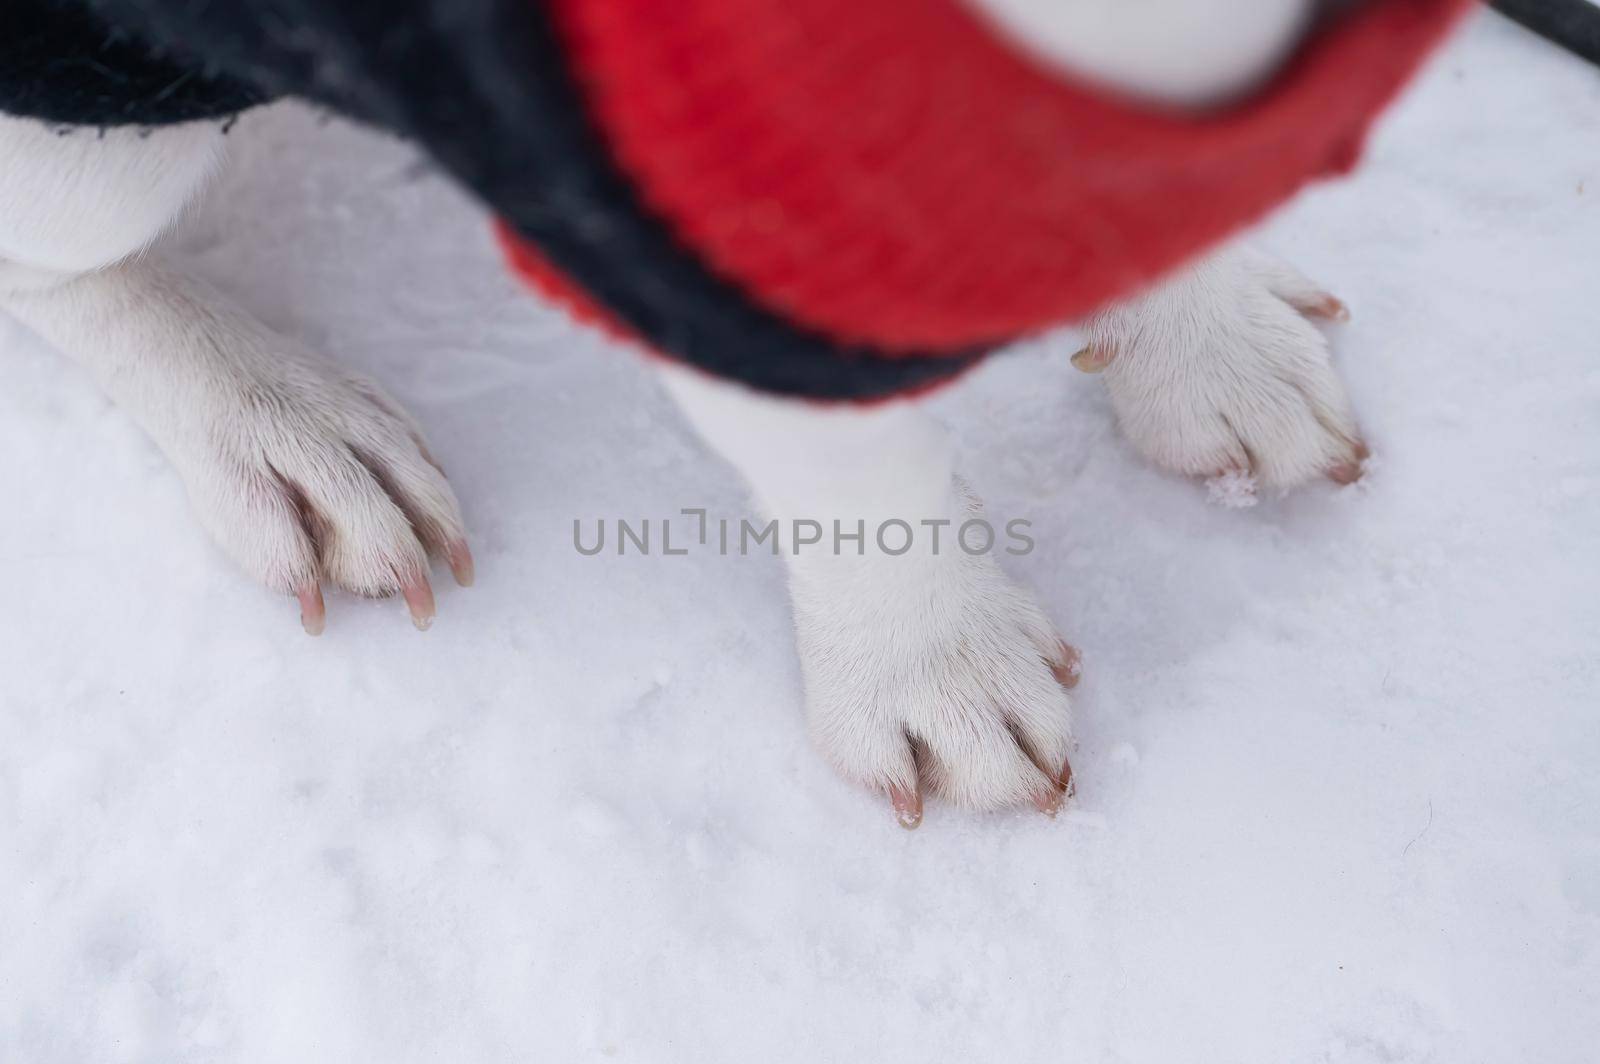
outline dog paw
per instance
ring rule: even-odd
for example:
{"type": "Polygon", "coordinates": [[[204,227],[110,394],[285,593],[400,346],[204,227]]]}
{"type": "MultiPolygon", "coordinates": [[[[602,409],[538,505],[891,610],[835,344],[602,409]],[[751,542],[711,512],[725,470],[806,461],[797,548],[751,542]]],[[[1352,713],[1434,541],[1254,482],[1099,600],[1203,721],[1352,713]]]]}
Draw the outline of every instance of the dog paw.
{"type": "Polygon", "coordinates": [[[903,565],[907,559],[871,557],[791,580],[811,735],[824,756],[845,776],[888,794],[901,825],[910,828],[921,822],[924,794],[933,794],[960,806],[982,810],[1031,805],[1053,817],[1071,792],[1071,715],[1066,690],[1079,680],[1079,654],[1062,641],[1030,595],[1010,581],[988,555],[971,556],[957,551],[903,565]]]}
{"type": "Polygon", "coordinates": [[[430,626],[436,609],[428,574],[430,557],[444,559],[462,586],[472,583],[473,565],[457,500],[414,420],[373,382],[325,362],[250,322],[224,320],[229,326],[214,337],[213,364],[188,381],[182,429],[165,432],[163,442],[183,478],[202,523],[227,554],[268,587],[298,597],[303,625],[309,634],[320,634],[325,622],[324,583],[366,596],[402,596],[418,629],[430,626]]]}
{"type": "Polygon", "coordinates": [[[1213,497],[1230,505],[1248,505],[1256,485],[1284,489],[1323,475],[1343,485],[1357,480],[1368,452],[1359,435],[1346,391],[1331,363],[1327,341],[1309,319],[1340,322],[1349,316],[1343,304],[1284,263],[1251,249],[1233,249],[1201,262],[1180,277],[1098,315],[1088,323],[1089,345],[1072,360],[1082,370],[1102,373],[1120,428],[1138,451],[1162,469],[1211,479],[1213,497]]]}

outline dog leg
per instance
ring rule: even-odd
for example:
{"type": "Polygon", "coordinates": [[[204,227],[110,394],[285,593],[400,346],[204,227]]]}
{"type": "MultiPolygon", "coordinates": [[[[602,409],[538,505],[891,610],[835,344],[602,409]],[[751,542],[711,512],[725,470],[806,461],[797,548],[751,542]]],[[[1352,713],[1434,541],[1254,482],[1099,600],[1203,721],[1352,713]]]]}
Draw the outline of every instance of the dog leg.
{"type": "MultiPolygon", "coordinates": [[[[787,565],[812,738],[829,761],[848,777],[889,794],[902,824],[916,826],[924,790],[975,809],[1028,804],[1054,814],[1069,787],[1070,713],[1065,688],[1077,682],[1077,653],[1063,643],[1032,597],[1002,573],[991,552],[968,553],[959,539],[964,522],[984,520],[981,505],[953,474],[951,447],[941,427],[912,403],[897,401],[865,408],[825,407],[772,398],[671,366],[663,372],[669,390],[704,438],[743,474],[768,518],[776,519],[787,565]],[[797,534],[796,521],[817,523],[797,534]]],[[[977,548],[985,537],[973,531],[967,544],[977,548]]],[[[1008,541],[998,529],[995,551],[1008,541]]]]}
{"type": "Polygon", "coordinates": [[[374,383],[330,364],[266,328],[198,282],[162,269],[138,256],[196,194],[221,157],[221,135],[206,124],[155,130],[80,130],[61,136],[35,122],[0,115],[0,306],[81,364],[163,449],[183,478],[198,516],[225,551],[267,586],[299,598],[303,624],[314,635],[324,626],[323,580],[365,595],[403,594],[416,625],[426,628],[435,612],[426,568],[429,554],[447,557],[461,583],[470,582],[472,565],[455,496],[429,455],[417,424],[374,383]]]}

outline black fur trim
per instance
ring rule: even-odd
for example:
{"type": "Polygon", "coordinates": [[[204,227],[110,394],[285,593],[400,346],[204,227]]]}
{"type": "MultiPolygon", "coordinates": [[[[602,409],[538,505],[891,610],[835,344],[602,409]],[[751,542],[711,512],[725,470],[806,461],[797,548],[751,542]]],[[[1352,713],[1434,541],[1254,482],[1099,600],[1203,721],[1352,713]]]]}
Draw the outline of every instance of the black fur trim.
{"type": "Polygon", "coordinates": [[[3,0],[4,12],[0,16],[0,110],[64,126],[150,126],[229,116],[265,100],[259,92],[218,72],[207,73],[205,66],[186,54],[156,55],[148,46],[126,34],[116,32],[80,4],[45,0],[3,0]]]}
{"type": "Polygon", "coordinates": [[[1600,65],[1600,9],[1586,0],[1495,0],[1494,7],[1508,17],[1592,63],[1600,65]]]}

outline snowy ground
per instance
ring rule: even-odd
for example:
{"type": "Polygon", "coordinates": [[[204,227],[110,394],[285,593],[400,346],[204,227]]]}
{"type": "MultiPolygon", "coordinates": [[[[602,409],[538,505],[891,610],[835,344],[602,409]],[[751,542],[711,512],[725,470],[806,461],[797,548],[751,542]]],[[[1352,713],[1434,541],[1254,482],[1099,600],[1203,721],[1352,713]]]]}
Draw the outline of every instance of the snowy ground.
{"type": "Polygon", "coordinates": [[[304,637],[294,607],[239,577],[188,517],[181,485],[155,449],[68,364],[0,322],[0,552],[9,562],[0,652],[0,1062],[708,1061],[1477,1062],[1577,1064],[1600,1042],[1600,405],[1600,75],[1505,25],[1480,18],[1389,122],[1359,179],[1305,197],[1266,237],[1350,301],[1357,315],[1337,343],[1378,462],[1364,487],[1314,489],[1240,513],[1206,505],[1203,489],[1145,469],[1114,434],[1103,393],[1050,343],[997,360],[940,403],[994,512],[1032,518],[1041,549],[1014,564],[1085,654],[1076,807],[1060,820],[932,809],[922,831],[902,832],[881,801],[837,781],[805,744],[780,568],[773,558],[580,558],[569,543],[573,517],[657,517],[694,504],[737,515],[742,494],[681,427],[645,368],[512,288],[476,210],[396,144],[289,109],[252,116],[236,129],[236,165],[170,249],[265,318],[386,381],[426,423],[474,527],[480,586],[441,592],[438,625],[419,636],[396,604],[333,599],[325,637],[304,637]]]}

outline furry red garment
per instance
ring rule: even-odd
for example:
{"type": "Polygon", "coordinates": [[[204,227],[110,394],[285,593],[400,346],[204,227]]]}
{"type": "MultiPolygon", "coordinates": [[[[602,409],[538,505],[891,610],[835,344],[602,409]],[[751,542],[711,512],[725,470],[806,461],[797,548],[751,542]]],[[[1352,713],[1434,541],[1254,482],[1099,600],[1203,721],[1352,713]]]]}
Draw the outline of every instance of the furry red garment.
{"type": "MultiPolygon", "coordinates": [[[[656,0],[553,0],[549,9],[592,118],[643,205],[662,219],[678,241],[754,301],[804,330],[884,352],[970,350],[1081,317],[1157,276],[1258,218],[1314,178],[1351,168],[1372,121],[1471,0],[1376,0],[1330,24],[1258,95],[1222,112],[1190,116],[1141,107],[1048,72],[1008,45],[954,0],[680,0],[665,13],[656,0]]],[[[544,272],[536,252],[512,257],[529,275],[544,272]]]]}

